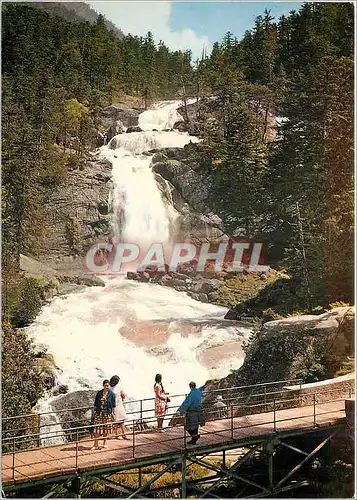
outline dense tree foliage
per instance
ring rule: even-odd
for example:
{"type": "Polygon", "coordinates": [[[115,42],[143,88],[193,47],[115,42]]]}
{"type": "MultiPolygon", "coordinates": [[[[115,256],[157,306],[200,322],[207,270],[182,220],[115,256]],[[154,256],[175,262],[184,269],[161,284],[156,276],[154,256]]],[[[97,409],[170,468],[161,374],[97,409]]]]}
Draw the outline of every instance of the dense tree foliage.
{"type": "MultiPolygon", "coordinates": [[[[43,393],[43,381],[36,363],[35,354],[31,341],[27,337],[26,333],[19,330],[15,331],[8,322],[3,322],[2,327],[2,413],[3,418],[2,425],[2,447],[3,451],[11,451],[13,447],[12,436],[20,436],[26,434],[26,430],[29,429],[33,432],[37,431],[34,418],[29,417],[20,421],[15,421],[4,419],[6,417],[11,417],[30,414],[32,408],[43,393]]],[[[27,446],[32,446],[30,441],[27,446]]]]}
{"type": "Polygon", "coordinates": [[[205,134],[204,142],[196,148],[200,166],[213,171],[214,187],[212,198],[217,210],[230,232],[261,238],[268,245],[270,261],[284,266],[300,285],[297,287],[307,307],[341,300],[353,302],[353,121],[353,5],[345,4],[304,4],[299,12],[291,12],[289,16],[283,16],[276,22],[267,11],[256,19],[254,29],[247,32],[240,42],[229,32],[220,44],[215,42],[211,56],[200,61],[201,92],[216,94],[217,100],[216,125],[205,134]],[[273,116],[278,116],[278,127],[276,141],[271,125],[273,116]]]}
{"type": "Polygon", "coordinates": [[[41,220],[44,215],[44,203],[58,184],[64,181],[68,169],[77,167],[88,149],[94,147],[99,113],[104,104],[112,104],[112,94],[119,91],[151,99],[174,96],[182,87],[182,81],[193,72],[190,52],[170,52],[163,42],[156,47],[151,32],[145,37],[128,36],[119,38],[107,28],[104,17],[99,15],[95,23],[85,22],[73,22],[46,12],[27,4],[7,3],[2,6],[2,42],[3,98],[2,130],[3,144],[3,217],[4,267],[6,272],[10,265],[18,266],[19,254],[34,250],[42,230],[41,220]]]}

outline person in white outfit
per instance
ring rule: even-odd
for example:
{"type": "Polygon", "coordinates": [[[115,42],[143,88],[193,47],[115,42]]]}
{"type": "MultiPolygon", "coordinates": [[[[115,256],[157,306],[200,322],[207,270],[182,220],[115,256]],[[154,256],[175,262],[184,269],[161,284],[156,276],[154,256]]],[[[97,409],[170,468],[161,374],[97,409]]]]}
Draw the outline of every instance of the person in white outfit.
{"type": "Polygon", "coordinates": [[[223,401],[222,395],[218,395],[216,399],[216,402],[212,405],[215,409],[215,414],[214,418],[217,419],[223,419],[228,417],[228,410],[227,406],[223,401]]]}
{"type": "Polygon", "coordinates": [[[117,440],[119,436],[118,430],[121,432],[123,439],[129,439],[127,435],[128,432],[124,424],[126,417],[126,413],[123,402],[125,400],[126,396],[121,386],[120,381],[120,376],[115,375],[110,378],[110,390],[114,393],[116,401],[116,405],[114,409],[114,430],[117,440]]]}

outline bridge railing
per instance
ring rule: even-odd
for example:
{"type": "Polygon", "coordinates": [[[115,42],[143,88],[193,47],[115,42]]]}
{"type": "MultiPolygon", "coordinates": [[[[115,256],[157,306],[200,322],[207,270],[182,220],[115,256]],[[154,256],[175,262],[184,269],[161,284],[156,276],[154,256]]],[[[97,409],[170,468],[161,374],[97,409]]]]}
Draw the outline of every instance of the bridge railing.
{"type": "MultiPolygon", "coordinates": [[[[71,429],[83,425],[91,419],[85,414],[94,408],[88,405],[59,410],[28,414],[2,418],[2,429],[3,443],[5,438],[27,434],[31,436],[40,435],[35,445],[39,446],[44,443],[62,440],[70,440],[74,438],[71,429]],[[56,427],[62,429],[56,433],[56,440],[52,439],[51,429],[55,430],[56,427]]],[[[261,396],[267,401],[273,394],[280,393],[288,385],[297,385],[301,387],[302,379],[288,379],[274,382],[207,390],[203,392],[203,399],[211,400],[218,394],[222,395],[225,404],[229,405],[234,402],[239,404],[261,396]]],[[[124,407],[126,411],[128,424],[132,419],[135,426],[150,426],[150,419],[153,415],[155,404],[155,398],[144,398],[139,400],[132,400],[124,401],[124,407]]],[[[171,401],[169,405],[170,409],[177,409],[187,394],[169,395],[171,401]]],[[[3,446],[3,452],[8,448],[3,446]]]]}
{"type": "MultiPolygon", "coordinates": [[[[232,404],[227,407],[227,413],[219,419],[221,423],[219,427],[205,426],[200,428],[201,440],[198,444],[216,444],[236,441],[241,438],[256,436],[269,436],[284,431],[312,429],[320,425],[328,425],[335,414],[345,418],[344,400],[354,394],[353,388],[343,389],[329,389],[330,400],[326,401],[322,392],[315,392],[307,395],[308,400],[306,406],[300,407],[295,413],[291,411],[299,406],[300,400],[299,396],[274,397],[267,412],[265,401],[245,404],[232,404]],[[241,419],[238,413],[245,409],[250,418],[241,419]]],[[[128,461],[149,456],[156,453],[150,446],[156,443],[158,452],[162,453],[161,447],[170,451],[185,449],[189,446],[187,441],[188,437],[184,425],[176,425],[159,434],[157,429],[139,430],[133,421],[128,441],[121,441],[120,446],[115,448],[121,452],[115,462],[118,464],[118,460],[128,461]],[[152,434],[152,439],[140,439],[143,434],[152,434]]],[[[88,425],[74,427],[69,430],[76,435],[75,441],[58,445],[59,451],[65,446],[66,458],[69,468],[74,471],[81,467],[88,465],[88,458],[93,456],[93,439],[88,436],[88,425]]],[[[16,461],[16,455],[19,443],[30,439],[34,441],[39,438],[38,432],[31,435],[14,436],[3,439],[11,449],[4,457],[12,457],[10,461],[3,461],[3,473],[10,469],[13,480],[18,472],[21,476],[21,467],[25,466],[21,461],[16,461]]],[[[46,463],[46,472],[53,471],[51,463],[59,460],[58,456],[53,459],[49,454],[46,463]]],[[[35,453],[32,461],[26,461],[26,466],[42,463],[35,453]]],[[[172,419],[176,413],[172,412],[166,415],[166,419],[172,419]]],[[[96,452],[96,460],[100,460],[101,449],[96,452]]],[[[153,417],[147,420],[152,424],[157,420],[153,417]]],[[[59,431],[51,431],[54,437],[59,431]]],[[[97,430],[102,426],[96,425],[97,430]]]]}

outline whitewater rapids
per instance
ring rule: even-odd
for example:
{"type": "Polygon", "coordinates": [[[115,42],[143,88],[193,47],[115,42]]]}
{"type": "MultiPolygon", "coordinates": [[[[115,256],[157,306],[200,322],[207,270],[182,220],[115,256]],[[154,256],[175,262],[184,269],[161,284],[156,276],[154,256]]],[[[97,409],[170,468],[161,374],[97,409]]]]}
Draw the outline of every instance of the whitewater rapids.
{"type": "MultiPolygon", "coordinates": [[[[238,348],[236,356],[223,356],[210,365],[209,357],[202,363],[202,356],[207,349],[224,344],[239,346],[249,334],[249,329],[233,326],[231,322],[223,320],[227,309],[194,300],[184,293],[160,285],[132,282],[119,275],[104,278],[107,286],[90,288],[75,294],[54,298],[42,311],[27,331],[36,344],[44,346],[53,354],[58,370],[58,384],[68,385],[69,392],[87,389],[101,389],[103,380],[115,374],[120,376],[129,399],[153,398],[154,377],[158,372],[163,375],[165,390],[173,394],[186,392],[189,381],[195,380],[198,385],[204,384],[207,379],[226,376],[232,368],[236,369],[243,363],[243,354],[238,348]]],[[[198,138],[174,131],[166,131],[182,118],[177,111],[181,101],[169,101],[141,114],[138,122],[143,131],[118,135],[99,151],[100,156],[109,159],[113,166],[112,177],[114,183],[112,224],[114,237],[120,237],[123,241],[147,246],[153,243],[170,244],[170,228],[174,223],[176,214],[172,206],[164,202],[150,167],[151,156],[147,151],[168,147],[182,147],[190,142],[197,142],[198,138]]],[[[39,403],[39,411],[48,409],[55,397],[50,397],[39,403]]]]}

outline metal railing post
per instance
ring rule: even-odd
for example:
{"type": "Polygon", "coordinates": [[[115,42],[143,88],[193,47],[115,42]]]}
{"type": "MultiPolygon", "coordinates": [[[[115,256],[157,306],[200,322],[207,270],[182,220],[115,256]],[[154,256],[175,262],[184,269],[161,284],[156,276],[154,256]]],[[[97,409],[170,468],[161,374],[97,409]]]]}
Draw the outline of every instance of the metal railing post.
{"type": "Polygon", "coordinates": [[[78,468],[78,427],[76,430],[76,456],[75,467],[77,471],[78,468]]]}
{"type": "Polygon", "coordinates": [[[143,400],[140,400],[140,421],[142,421],[143,417],[143,400]]]}
{"type": "Polygon", "coordinates": [[[266,406],[266,394],[267,396],[266,390],[266,386],[264,386],[264,403],[266,406]]]}
{"type": "Polygon", "coordinates": [[[235,405],[231,404],[231,439],[234,440],[234,431],[233,414],[234,406],[235,405]]]}
{"type": "Polygon", "coordinates": [[[133,458],[135,458],[135,421],[133,420],[132,432],[133,444],[133,458]]]}
{"type": "Polygon", "coordinates": [[[40,435],[41,431],[41,414],[39,414],[38,417],[38,427],[37,425],[38,431],[38,439],[37,446],[40,447],[41,447],[41,433],[40,435]]]}
{"type": "Polygon", "coordinates": [[[314,392],[313,397],[313,422],[315,428],[316,426],[316,395],[314,392]]]}
{"type": "Polygon", "coordinates": [[[15,436],[13,436],[13,449],[12,466],[12,478],[14,481],[15,477],[15,436]]]}
{"type": "Polygon", "coordinates": [[[274,397],[274,403],[273,401],[274,406],[273,407],[274,423],[274,432],[276,432],[276,401],[274,397]]]}

